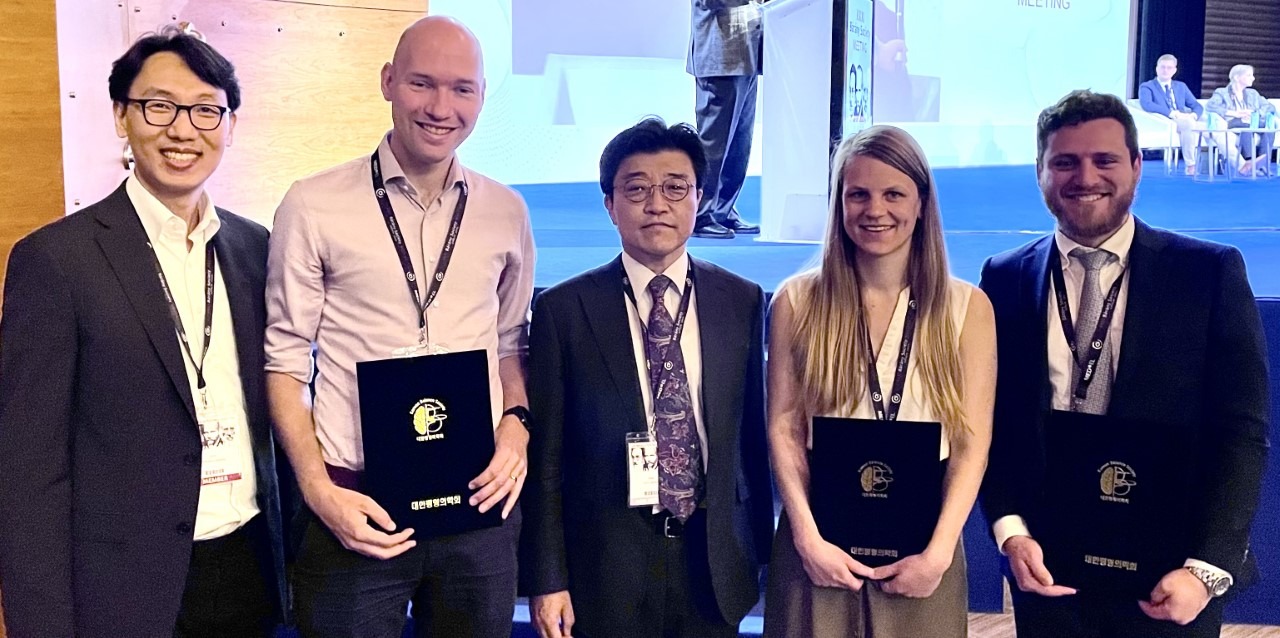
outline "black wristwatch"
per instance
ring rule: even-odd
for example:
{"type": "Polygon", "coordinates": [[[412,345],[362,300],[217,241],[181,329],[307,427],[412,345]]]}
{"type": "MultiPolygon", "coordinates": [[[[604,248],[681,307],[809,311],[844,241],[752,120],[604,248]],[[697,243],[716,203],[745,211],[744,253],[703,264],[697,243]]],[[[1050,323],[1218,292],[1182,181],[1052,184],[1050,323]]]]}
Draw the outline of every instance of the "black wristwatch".
{"type": "Polygon", "coordinates": [[[502,416],[515,416],[525,428],[527,430],[532,431],[531,414],[528,408],[524,406],[517,405],[504,411],[502,416]]]}

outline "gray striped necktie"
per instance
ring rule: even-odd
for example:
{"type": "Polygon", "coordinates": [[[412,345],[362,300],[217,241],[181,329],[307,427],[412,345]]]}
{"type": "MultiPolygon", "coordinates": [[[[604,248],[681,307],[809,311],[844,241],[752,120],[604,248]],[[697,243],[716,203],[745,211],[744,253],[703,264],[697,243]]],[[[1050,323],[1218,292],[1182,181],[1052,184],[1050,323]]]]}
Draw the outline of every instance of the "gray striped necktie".
{"type": "Polygon", "coordinates": [[[1070,257],[1080,263],[1086,270],[1075,320],[1075,357],[1073,361],[1071,379],[1072,383],[1071,406],[1072,411],[1094,414],[1105,414],[1109,403],[1112,381],[1112,343],[1104,347],[1085,399],[1075,397],[1075,384],[1079,379],[1079,361],[1089,350],[1105,298],[1100,283],[1100,274],[1103,267],[1117,259],[1116,255],[1106,250],[1077,247],[1070,252],[1070,257]]]}

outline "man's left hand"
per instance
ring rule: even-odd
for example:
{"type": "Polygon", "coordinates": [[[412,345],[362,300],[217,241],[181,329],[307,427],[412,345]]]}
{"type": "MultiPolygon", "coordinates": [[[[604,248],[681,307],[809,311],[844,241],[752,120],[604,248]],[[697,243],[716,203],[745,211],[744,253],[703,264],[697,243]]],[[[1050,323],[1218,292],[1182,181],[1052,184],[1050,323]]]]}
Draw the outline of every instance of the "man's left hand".
{"type": "Polygon", "coordinates": [[[1186,625],[1194,621],[1207,605],[1211,598],[1205,585],[1185,568],[1178,568],[1165,575],[1151,592],[1150,601],[1139,601],[1138,605],[1145,614],[1153,619],[1169,621],[1181,625],[1186,625]]]}
{"type": "Polygon", "coordinates": [[[495,433],[495,453],[490,463],[483,472],[469,483],[469,489],[478,490],[469,500],[470,506],[477,506],[481,513],[486,512],[505,498],[507,502],[503,508],[502,517],[506,519],[516,504],[522,490],[527,473],[527,448],[529,440],[529,432],[517,417],[505,414],[500,421],[495,433]]]}

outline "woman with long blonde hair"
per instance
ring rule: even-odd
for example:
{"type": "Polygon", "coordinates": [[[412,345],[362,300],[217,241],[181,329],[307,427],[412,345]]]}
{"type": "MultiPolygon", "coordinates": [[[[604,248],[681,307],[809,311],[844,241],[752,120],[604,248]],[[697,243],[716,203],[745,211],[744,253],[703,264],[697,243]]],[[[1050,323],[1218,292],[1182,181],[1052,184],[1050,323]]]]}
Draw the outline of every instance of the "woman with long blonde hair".
{"type": "Polygon", "coordinates": [[[983,292],[949,275],[934,180],[921,148],[904,130],[877,125],[844,140],[834,154],[828,228],[818,265],[785,281],[773,299],[768,366],[768,433],[773,467],[784,510],[775,540],[766,597],[765,637],[810,638],[963,637],[967,636],[967,587],[961,532],[976,498],[985,468],[990,440],[996,366],[994,314],[983,292]],[[944,428],[938,459],[946,460],[941,512],[926,550],[877,569],[871,569],[822,537],[809,506],[809,446],[813,416],[875,418],[868,384],[869,364],[873,362],[881,388],[892,384],[910,298],[915,300],[916,325],[899,412],[901,421],[939,421],[944,428]]]}

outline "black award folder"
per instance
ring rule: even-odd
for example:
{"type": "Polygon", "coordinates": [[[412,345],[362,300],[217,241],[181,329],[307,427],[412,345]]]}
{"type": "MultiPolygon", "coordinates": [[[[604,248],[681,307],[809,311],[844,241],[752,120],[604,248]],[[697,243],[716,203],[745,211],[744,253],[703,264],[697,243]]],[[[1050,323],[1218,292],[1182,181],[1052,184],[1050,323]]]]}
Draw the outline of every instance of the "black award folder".
{"type": "Polygon", "coordinates": [[[1057,584],[1145,600],[1164,574],[1181,566],[1188,556],[1188,509],[1190,448],[1185,431],[1177,426],[1055,410],[1046,417],[1046,481],[1043,524],[1032,523],[1031,532],[1044,549],[1045,563],[1057,584]]]}
{"type": "Polygon", "coordinates": [[[400,529],[412,527],[419,538],[449,535],[502,525],[500,505],[483,514],[467,502],[473,492],[466,485],[486,468],[495,451],[486,351],[471,351],[356,363],[365,465],[364,484],[369,496],[387,511],[400,529]]]}
{"type": "Polygon", "coordinates": [[[813,448],[810,458],[810,502],[819,531],[825,540],[844,549],[856,560],[871,567],[883,566],[924,551],[933,533],[941,510],[944,463],[938,460],[942,431],[940,423],[816,417],[813,421],[813,448]]]}

